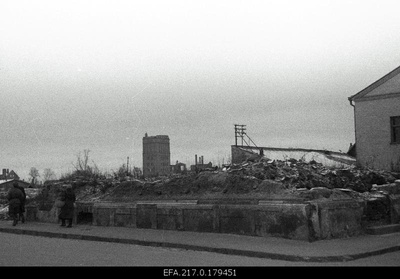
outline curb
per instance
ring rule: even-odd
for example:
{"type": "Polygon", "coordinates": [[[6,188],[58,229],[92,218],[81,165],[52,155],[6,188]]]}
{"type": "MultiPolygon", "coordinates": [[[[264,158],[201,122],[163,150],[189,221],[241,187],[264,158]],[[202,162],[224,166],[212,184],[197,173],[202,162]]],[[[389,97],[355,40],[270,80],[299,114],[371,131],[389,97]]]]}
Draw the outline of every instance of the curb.
{"type": "Polygon", "coordinates": [[[297,262],[343,262],[355,260],[368,257],[380,255],[392,252],[400,251],[400,245],[398,245],[373,251],[353,254],[349,255],[327,256],[302,256],[282,254],[257,251],[243,250],[230,248],[212,247],[187,244],[167,242],[149,241],[133,239],[106,237],[89,235],[85,235],[69,233],[62,233],[39,231],[26,229],[0,228],[0,232],[7,233],[28,235],[55,238],[59,238],[81,240],[106,242],[138,245],[145,246],[182,249],[198,251],[213,252],[222,254],[243,256],[259,258],[297,262]]]}
{"type": "Polygon", "coordinates": [[[374,226],[366,228],[366,233],[373,235],[379,235],[393,233],[400,232],[400,224],[389,224],[391,225],[375,226],[374,226]]]}

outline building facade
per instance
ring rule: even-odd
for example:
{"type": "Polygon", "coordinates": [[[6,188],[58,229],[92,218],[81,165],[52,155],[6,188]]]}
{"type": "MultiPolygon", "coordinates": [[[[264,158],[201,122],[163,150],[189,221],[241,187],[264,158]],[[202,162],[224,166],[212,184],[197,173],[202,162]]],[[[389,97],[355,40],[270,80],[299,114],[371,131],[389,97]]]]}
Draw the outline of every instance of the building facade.
{"type": "Polygon", "coordinates": [[[171,170],[170,163],[170,141],[168,136],[164,135],[148,136],[147,132],[143,138],[143,169],[142,169],[144,177],[151,177],[170,174],[171,170]]]}
{"type": "Polygon", "coordinates": [[[355,134],[355,145],[357,163],[361,166],[392,171],[400,171],[400,66],[361,91],[349,98],[350,103],[354,108],[355,134]]]}
{"type": "Polygon", "coordinates": [[[218,167],[216,166],[212,166],[212,162],[210,162],[207,164],[204,163],[204,156],[197,157],[197,153],[195,156],[195,164],[190,166],[190,170],[196,172],[202,171],[208,169],[212,169],[212,168],[216,169],[218,167]]]}
{"type": "Polygon", "coordinates": [[[176,164],[175,165],[171,165],[171,172],[177,174],[183,174],[187,172],[187,169],[186,164],[185,164],[181,162],[176,161],[176,164]]]}
{"type": "Polygon", "coordinates": [[[0,180],[13,180],[15,179],[17,180],[21,179],[19,177],[13,170],[9,171],[9,169],[2,169],[2,173],[0,175],[0,180]]]}

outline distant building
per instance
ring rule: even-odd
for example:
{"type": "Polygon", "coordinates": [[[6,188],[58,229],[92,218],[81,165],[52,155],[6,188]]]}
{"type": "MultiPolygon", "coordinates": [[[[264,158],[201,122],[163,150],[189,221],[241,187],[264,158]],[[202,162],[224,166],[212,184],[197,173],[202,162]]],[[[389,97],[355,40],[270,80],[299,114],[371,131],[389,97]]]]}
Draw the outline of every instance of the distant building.
{"type": "Polygon", "coordinates": [[[9,171],[9,169],[2,169],[2,174],[0,176],[0,180],[11,180],[15,179],[17,180],[21,179],[19,177],[13,170],[9,171]]]}
{"type": "Polygon", "coordinates": [[[164,135],[148,136],[147,132],[143,138],[143,167],[142,169],[144,177],[151,177],[170,174],[171,171],[170,166],[170,141],[168,136],[164,135]]]}
{"type": "Polygon", "coordinates": [[[172,173],[177,173],[177,174],[181,173],[185,173],[187,171],[186,164],[176,161],[176,164],[175,165],[171,165],[171,169],[172,173]]]}
{"type": "Polygon", "coordinates": [[[214,168],[213,167],[211,162],[207,163],[209,164],[204,164],[204,156],[199,156],[199,162],[196,154],[195,156],[195,164],[190,166],[190,170],[192,171],[196,171],[197,172],[202,170],[214,168]]]}
{"type": "Polygon", "coordinates": [[[357,163],[361,166],[394,171],[400,171],[400,66],[356,94],[348,98],[351,104],[354,108],[355,134],[355,150],[357,163]]]}

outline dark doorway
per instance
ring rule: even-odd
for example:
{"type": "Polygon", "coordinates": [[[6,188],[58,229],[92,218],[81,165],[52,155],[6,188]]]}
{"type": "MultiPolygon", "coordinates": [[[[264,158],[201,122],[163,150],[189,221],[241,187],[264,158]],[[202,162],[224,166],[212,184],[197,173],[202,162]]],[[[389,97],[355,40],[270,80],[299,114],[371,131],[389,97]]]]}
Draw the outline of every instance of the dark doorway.
{"type": "Polygon", "coordinates": [[[93,213],[87,212],[79,212],[77,216],[77,224],[92,224],[93,218],[93,213]]]}

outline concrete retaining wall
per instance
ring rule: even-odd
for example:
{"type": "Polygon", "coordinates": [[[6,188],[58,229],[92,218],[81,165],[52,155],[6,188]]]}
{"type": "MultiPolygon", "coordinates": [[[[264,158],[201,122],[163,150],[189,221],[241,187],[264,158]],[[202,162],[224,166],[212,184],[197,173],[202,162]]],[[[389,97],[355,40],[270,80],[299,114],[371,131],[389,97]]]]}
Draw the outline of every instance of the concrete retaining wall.
{"type": "MultiPolygon", "coordinates": [[[[93,224],[103,226],[121,226],[154,229],[177,230],[229,233],[262,236],[273,235],[288,238],[308,240],[309,236],[307,213],[308,204],[287,204],[261,201],[258,205],[238,204],[198,204],[196,200],[196,203],[183,203],[179,202],[155,203],[148,202],[144,203],[118,204],[111,204],[101,203],[93,205],[93,224]]],[[[76,209],[84,208],[86,204],[82,203],[76,209]]]]}
{"type": "MultiPolygon", "coordinates": [[[[240,200],[234,201],[220,200],[180,200],[138,201],[133,203],[77,202],[76,205],[74,223],[80,223],[84,222],[99,226],[117,226],[137,228],[194,231],[205,232],[228,233],[258,236],[274,236],[308,241],[353,236],[363,232],[366,225],[364,221],[368,207],[368,201],[364,202],[352,199],[338,200],[321,199],[305,202],[298,200],[252,200],[246,201],[240,200]]],[[[377,186],[373,186],[375,190],[384,193],[388,196],[390,211],[390,224],[396,224],[400,222],[400,180],[395,183],[377,186]]],[[[27,221],[58,222],[58,209],[50,206],[35,206],[28,205],[26,209],[27,221]]]]}
{"type": "Polygon", "coordinates": [[[388,195],[390,204],[390,223],[392,224],[396,224],[400,223],[400,180],[397,180],[393,183],[381,185],[375,185],[374,184],[373,189],[377,191],[382,191],[388,195]]]}
{"type": "MultiPolygon", "coordinates": [[[[76,202],[75,223],[82,221],[82,215],[90,214],[90,224],[100,226],[117,226],[137,228],[173,230],[179,230],[236,234],[258,236],[272,236],[309,241],[323,239],[343,237],[355,235],[361,232],[361,220],[363,209],[362,204],[352,200],[327,202],[322,199],[311,203],[305,202],[271,201],[267,200],[255,201],[255,204],[228,204],[224,203],[199,201],[150,201],[131,203],[98,203],[76,202]]],[[[55,209],[45,212],[35,207],[27,207],[27,219],[32,221],[53,222],[58,222],[55,209]]]]}
{"type": "Polygon", "coordinates": [[[321,201],[310,202],[311,207],[310,214],[310,223],[312,227],[312,234],[311,238],[316,239],[322,239],[339,238],[357,235],[361,233],[363,229],[362,224],[362,220],[364,208],[364,204],[353,200],[321,201]]]}

